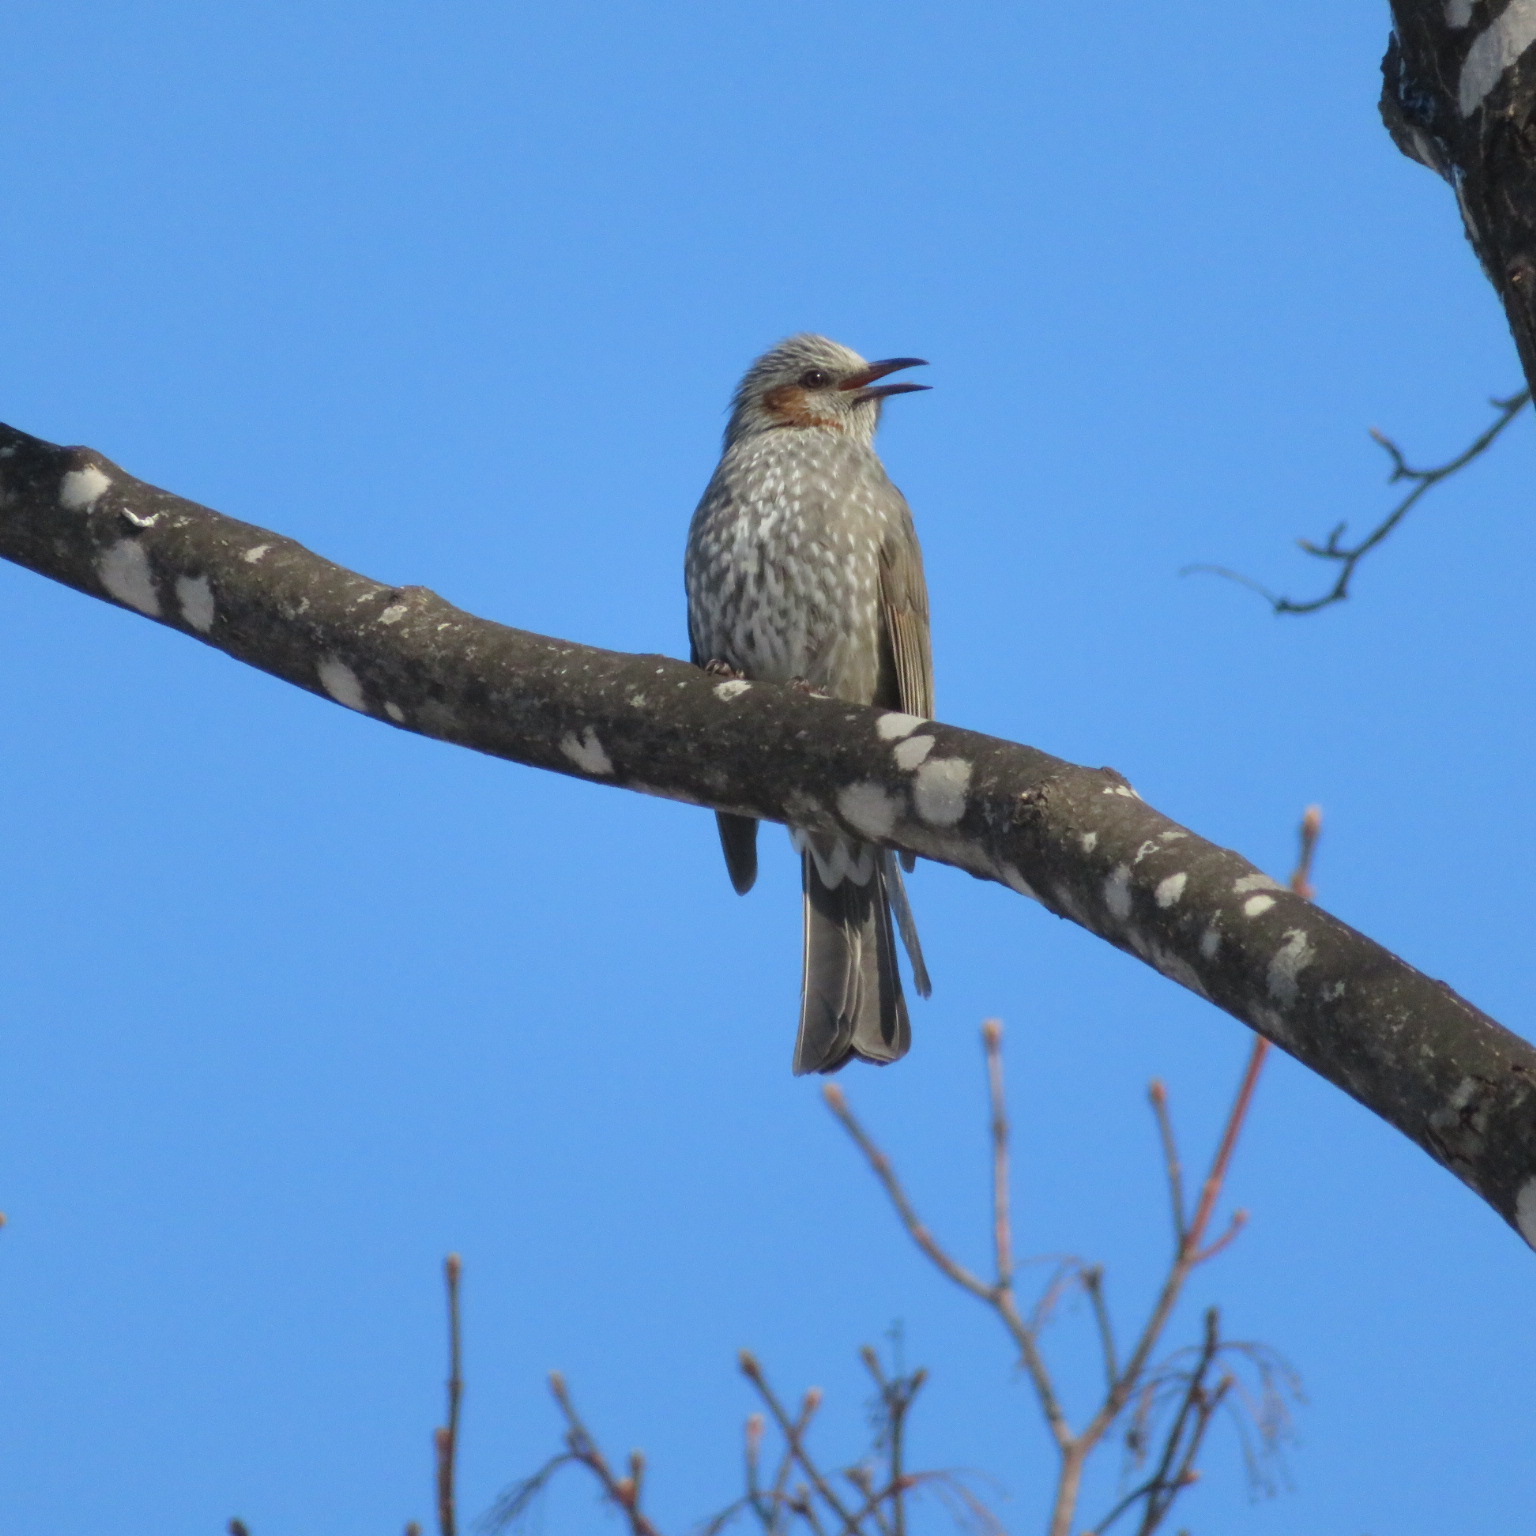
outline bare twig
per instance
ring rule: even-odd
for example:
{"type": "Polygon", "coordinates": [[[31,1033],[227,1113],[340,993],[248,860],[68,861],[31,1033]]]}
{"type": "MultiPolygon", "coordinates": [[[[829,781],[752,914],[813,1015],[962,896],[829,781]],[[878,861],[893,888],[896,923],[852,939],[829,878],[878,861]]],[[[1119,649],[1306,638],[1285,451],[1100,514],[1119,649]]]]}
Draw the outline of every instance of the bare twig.
{"type": "Polygon", "coordinates": [[[944,1251],[918,1216],[888,1157],[883,1153],[854,1116],[841,1089],[831,1083],[822,1090],[825,1101],[863,1155],[889,1197],[905,1229],[922,1252],[951,1281],[995,1309],[1017,1347],[1051,1433],[1060,1448],[1065,1448],[1072,1435],[1034,1334],[1019,1312],[1011,1283],[988,1284],[944,1251]]]}
{"type": "Polygon", "coordinates": [[[816,1492],[847,1529],[850,1522],[850,1513],[812,1459],[804,1443],[805,1430],[823,1398],[819,1388],[810,1388],[805,1395],[799,1420],[792,1420],[767,1381],[760,1364],[749,1351],[743,1350],[739,1356],[740,1369],[760,1395],[784,1438],[788,1449],[816,1492]]]}
{"type": "Polygon", "coordinates": [[[1301,601],[1277,595],[1251,578],[1221,566],[1202,564],[1185,567],[1181,574],[1198,572],[1220,575],[1262,595],[1276,614],[1308,614],[1345,600],[1349,594],[1349,585],[1359,561],[1391,534],[1428,490],[1465,467],[1485,452],[1532,398],[1528,388],[1503,399],[1494,397],[1489,402],[1497,412],[1495,420],[1460,453],[1446,463],[1427,469],[1411,468],[1397,444],[1374,427],[1369,434],[1389,455],[1393,466],[1387,483],[1411,482],[1412,488],[1384,518],[1356,544],[1342,543],[1347,523],[1340,521],[1321,544],[1300,538],[1297,545],[1308,555],[1337,564],[1338,574],[1332,587],[1317,598],[1301,601]]]}
{"type": "MultiPolygon", "coordinates": [[[[1275,1369],[1255,1346],[1223,1344],[1215,1308],[1206,1312],[1202,1343],[1171,1358],[1194,1357],[1192,1366],[1150,1363],[1191,1272],[1221,1252],[1243,1227],[1244,1212],[1234,1213],[1226,1230],[1213,1240],[1210,1231],[1265,1058],[1265,1041],[1256,1040],[1192,1210],[1187,1205],[1182,1162],[1163,1084],[1154,1081],[1149,1092],[1161,1146],[1174,1230],[1168,1272],[1127,1358],[1121,1363],[1100,1266],[1061,1256],[1026,1319],[1013,1290],[1015,1267],[1010,1200],[1010,1156],[1001,1024],[989,1019],[982,1030],[988,1094],[992,1243],[996,1278],[988,1281],[953,1257],[923,1224],[890,1160],[860,1123],[836,1085],[823,1089],[827,1105],[861,1152],[916,1246],[948,1280],[994,1309],[1016,1344],[1061,1457],[1049,1536],[1070,1536],[1086,1461],[1134,1402],[1126,1443],[1136,1465],[1144,1460],[1150,1421],[1175,1405],[1152,1474],[1118,1502],[1096,1529],[1101,1533],[1139,1503],[1143,1505],[1139,1536],[1151,1536],[1182,1492],[1198,1479],[1197,1463],[1211,1420],[1238,1380],[1228,1371],[1212,1386],[1209,1380],[1222,1351],[1249,1355],[1260,1377],[1260,1406],[1249,1410],[1262,1447],[1273,1445],[1285,1408],[1271,1384],[1275,1369]],[[1080,1433],[1069,1426],[1037,1340],[1057,1303],[1078,1284],[1089,1298],[1104,1364],[1105,1397],[1080,1433]]],[[[875,1349],[859,1352],[878,1392],[877,1430],[871,1456],[838,1473],[861,1495],[856,1505],[842,1498],[805,1443],[822,1395],[813,1387],[792,1418],[752,1354],[743,1350],[739,1362],[784,1441],[771,1487],[763,1487],[765,1418],[756,1412],[747,1419],[744,1446],[745,1492],[700,1528],[702,1536],[716,1536],[739,1515],[750,1510],[765,1536],[785,1536],[801,1522],[815,1536],[907,1536],[907,1493],[923,1484],[959,1496],[968,1514],[993,1530],[997,1522],[949,1473],[911,1473],[906,1467],[906,1421],[927,1373],[885,1370],[875,1349]],[[791,1489],[788,1480],[797,1469],[807,1480],[791,1489]]],[[[645,1461],[632,1452],[627,1476],[617,1478],[575,1410],[558,1374],[550,1382],[568,1425],[567,1451],[501,1501],[500,1520],[522,1511],[538,1488],[567,1460],[583,1464],[596,1476],[607,1499],[627,1517],[632,1536],[656,1536],[640,1507],[645,1461]]],[[[1310,872],[1321,828],[1321,812],[1310,806],[1303,820],[1292,891],[1310,898],[1310,872]]]]}
{"type": "MultiPolygon", "coordinates": [[[[532,1475],[514,1484],[502,1493],[483,1523],[488,1531],[499,1531],[512,1526],[529,1511],[534,1501],[560,1469],[577,1461],[572,1453],[567,1450],[551,1458],[532,1475]]],[[[413,1522],[407,1529],[407,1536],[421,1536],[419,1527],[413,1522]]]]}
{"type": "Polygon", "coordinates": [[[460,1409],[463,1389],[459,1289],[462,1266],[459,1254],[450,1253],[444,1263],[449,1332],[449,1373],[447,1381],[447,1422],[434,1432],[437,1508],[440,1536],[456,1536],[456,1463],[460,1409]]]}
{"type": "Polygon", "coordinates": [[[1083,1270],[1082,1281],[1092,1306],[1104,1361],[1107,1388],[1112,1388],[1119,1374],[1113,1327],[1104,1295],[1102,1265],[1089,1265],[1083,1270]]]}
{"type": "Polygon", "coordinates": [[[1299,830],[1298,860],[1289,880],[1290,889],[1297,895],[1308,900],[1315,899],[1316,892],[1311,880],[1312,866],[1323,823],[1323,814],[1320,806],[1314,804],[1308,807],[1304,813],[1299,830]]]}
{"type": "Polygon", "coordinates": [[[609,1464],[574,1407],[563,1377],[557,1372],[552,1372],[549,1379],[551,1391],[568,1424],[567,1445],[571,1459],[587,1467],[597,1479],[607,1500],[626,1518],[632,1536],[661,1536],[639,1507],[639,1487],[635,1474],[621,1478],[615,1476],[609,1464]]]}
{"type": "Polygon", "coordinates": [[[1193,1462],[1212,1414],[1226,1388],[1223,1384],[1215,1394],[1205,1392],[1204,1382],[1219,1349],[1219,1313],[1212,1307],[1205,1314],[1202,1339],[1194,1368],[1190,1371],[1182,1397],[1166,1437],[1163,1455],[1146,1489],[1146,1506],[1138,1536],[1150,1536],[1180,1492],[1193,1481],[1193,1462]]]}
{"type": "Polygon", "coordinates": [[[1168,1113],[1166,1089],[1160,1080],[1154,1079],[1149,1086],[1149,1098],[1157,1125],[1162,1148],[1171,1204],[1176,1247],[1183,1244],[1187,1228],[1187,1218],[1182,1177],[1182,1167],[1172,1126],[1168,1113]]]}
{"type": "Polygon", "coordinates": [[[1009,1156],[1008,1127],[1001,1048],[1002,1024],[998,1019],[985,1021],[982,1029],[989,1090],[994,1220],[994,1246],[997,1286],[1011,1286],[1014,1272],[1009,1193],[1009,1156]]]}

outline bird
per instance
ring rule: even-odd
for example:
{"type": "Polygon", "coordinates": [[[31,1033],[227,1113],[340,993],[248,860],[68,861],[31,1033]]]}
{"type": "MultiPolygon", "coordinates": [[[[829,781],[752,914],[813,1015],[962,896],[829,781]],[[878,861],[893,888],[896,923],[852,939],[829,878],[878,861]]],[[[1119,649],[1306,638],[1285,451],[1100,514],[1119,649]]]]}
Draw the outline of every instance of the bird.
{"type": "MultiPolygon", "coordinates": [[[[778,343],[750,365],[732,399],[721,458],[690,522],[684,565],[693,664],[729,678],[782,683],[849,702],[881,706],[925,719],[934,713],[929,611],[921,553],[908,503],[887,475],[872,443],[886,399],[929,387],[911,382],[878,382],[925,360],[900,356],[873,362],[823,336],[801,332],[778,343]]],[[[927,998],[931,986],[896,859],[890,850],[852,838],[790,827],[791,841],[801,856],[804,928],[800,1017],[792,1064],[795,1075],[836,1072],[853,1059],[885,1065],[907,1054],[912,1036],[894,943],[893,920],[907,949],[917,992],[927,998]]],[[[730,880],[739,895],[749,891],[757,875],[756,818],[717,811],[720,839],[730,880]]]]}

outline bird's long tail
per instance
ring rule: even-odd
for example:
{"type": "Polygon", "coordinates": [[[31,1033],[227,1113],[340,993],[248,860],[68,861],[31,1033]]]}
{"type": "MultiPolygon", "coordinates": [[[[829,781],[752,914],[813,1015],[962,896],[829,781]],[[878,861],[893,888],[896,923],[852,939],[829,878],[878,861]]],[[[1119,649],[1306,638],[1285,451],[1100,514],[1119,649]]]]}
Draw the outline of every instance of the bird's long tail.
{"type": "Polygon", "coordinates": [[[801,1013],[793,1066],[795,1074],[835,1072],[855,1057],[881,1065],[899,1059],[910,1047],[910,1024],[897,963],[892,907],[912,962],[915,986],[926,997],[931,988],[894,855],[877,847],[832,836],[797,833],[802,854],[804,905],[804,966],[801,1013]]]}

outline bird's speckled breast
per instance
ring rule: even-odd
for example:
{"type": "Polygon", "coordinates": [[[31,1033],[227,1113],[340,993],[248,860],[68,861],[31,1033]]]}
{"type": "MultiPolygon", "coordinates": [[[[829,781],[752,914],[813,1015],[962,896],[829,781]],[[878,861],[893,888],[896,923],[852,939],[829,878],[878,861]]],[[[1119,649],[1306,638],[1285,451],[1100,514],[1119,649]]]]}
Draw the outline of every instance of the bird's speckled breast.
{"type": "Polygon", "coordinates": [[[822,429],[779,429],[747,437],[728,448],[693,517],[685,561],[690,630],[697,661],[723,660],[749,678],[780,682],[802,678],[823,691],[854,702],[874,701],[881,651],[879,581],[880,548],[900,517],[901,500],[872,450],[840,432],[822,429]]]}

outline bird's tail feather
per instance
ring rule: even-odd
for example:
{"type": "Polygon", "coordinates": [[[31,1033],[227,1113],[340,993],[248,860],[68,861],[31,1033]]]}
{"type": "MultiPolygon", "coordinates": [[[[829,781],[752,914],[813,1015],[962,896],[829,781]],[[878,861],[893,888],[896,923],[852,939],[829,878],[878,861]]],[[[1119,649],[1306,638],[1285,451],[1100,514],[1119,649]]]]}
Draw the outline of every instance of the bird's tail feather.
{"type": "MultiPolygon", "coordinates": [[[[910,1025],[897,964],[892,917],[892,896],[901,889],[890,855],[867,845],[849,845],[843,839],[802,834],[805,943],[801,1014],[793,1067],[796,1074],[836,1071],[855,1057],[882,1065],[900,1058],[910,1046],[910,1025]]],[[[903,891],[894,897],[914,963],[914,976],[926,996],[927,980],[903,891]]]]}
{"type": "Polygon", "coordinates": [[[931,996],[932,988],[901,870],[891,852],[885,852],[882,856],[885,867],[885,879],[890,906],[912,969],[914,985],[919,995],[925,999],[931,996]]]}

